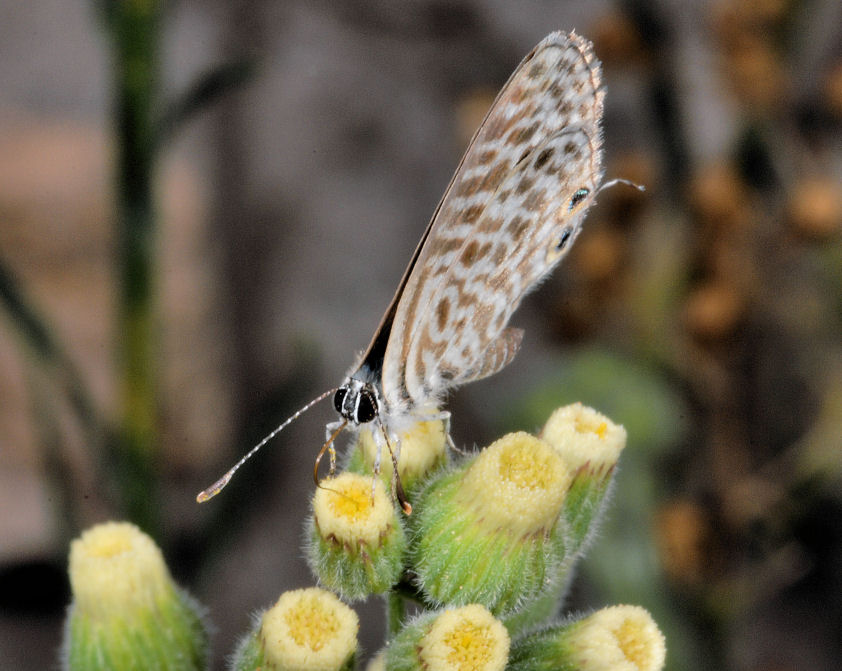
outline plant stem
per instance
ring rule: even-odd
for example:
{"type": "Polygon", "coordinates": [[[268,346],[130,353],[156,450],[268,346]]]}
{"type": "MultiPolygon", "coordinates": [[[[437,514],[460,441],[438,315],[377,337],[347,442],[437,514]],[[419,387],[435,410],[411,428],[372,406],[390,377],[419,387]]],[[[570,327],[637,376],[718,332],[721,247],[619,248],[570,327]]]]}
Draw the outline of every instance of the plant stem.
{"type": "Polygon", "coordinates": [[[405,606],[403,598],[399,593],[390,590],[385,597],[386,602],[387,630],[387,639],[392,637],[400,630],[403,625],[405,616],[405,606]]]}
{"type": "Polygon", "coordinates": [[[155,160],[154,111],[157,89],[157,55],[159,39],[160,9],[158,0],[117,0],[111,4],[109,25],[114,48],[114,99],[117,140],[115,173],[120,285],[117,331],[122,414],[120,434],[113,453],[116,475],[127,517],[151,533],[155,533],[154,467],[157,438],[157,384],[156,367],[157,337],[153,296],[155,219],[152,184],[155,160]]]}

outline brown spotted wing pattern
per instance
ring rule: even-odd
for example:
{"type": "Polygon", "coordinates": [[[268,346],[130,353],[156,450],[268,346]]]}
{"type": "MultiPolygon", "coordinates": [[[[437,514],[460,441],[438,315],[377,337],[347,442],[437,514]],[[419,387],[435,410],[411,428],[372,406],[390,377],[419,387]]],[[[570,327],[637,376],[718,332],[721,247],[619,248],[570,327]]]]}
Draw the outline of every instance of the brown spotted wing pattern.
{"type": "Polygon", "coordinates": [[[359,367],[380,372],[381,415],[386,420],[436,404],[449,388],[495,373],[511,361],[521,343],[522,331],[505,327],[524,295],[552,270],[573,243],[602,178],[600,126],[603,102],[599,64],[588,41],[574,34],[553,33],[540,42],[517,68],[496,99],[465,154],[414,255],[396,295],[359,367]]]}

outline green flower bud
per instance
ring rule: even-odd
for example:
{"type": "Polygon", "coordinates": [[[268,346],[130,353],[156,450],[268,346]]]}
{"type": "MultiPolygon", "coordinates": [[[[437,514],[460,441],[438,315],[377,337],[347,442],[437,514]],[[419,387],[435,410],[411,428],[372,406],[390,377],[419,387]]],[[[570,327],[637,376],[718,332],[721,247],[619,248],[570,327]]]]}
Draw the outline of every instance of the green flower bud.
{"type": "Polygon", "coordinates": [[[577,621],[553,625],[517,640],[513,643],[509,662],[508,671],[555,671],[559,669],[569,669],[577,671],[659,671],[664,668],[666,652],[664,637],[647,611],[641,607],[621,605],[603,609],[577,621]]]}
{"type": "MultiPolygon", "coordinates": [[[[439,420],[416,423],[400,436],[398,471],[403,486],[407,494],[411,494],[419,483],[430,473],[447,461],[448,454],[444,422],[439,420]]],[[[359,432],[357,447],[353,452],[347,470],[368,475],[373,474],[373,466],[377,453],[377,447],[369,429],[364,429],[359,432]]],[[[387,450],[383,448],[381,456],[380,473],[386,483],[391,483],[393,465],[387,450]]],[[[393,449],[399,446],[393,445],[393,449]]]]}
{"type": "Polygon", "coordinates": [[[607,418],[593,410],[578,403],[555,410],[539,436],[557,449],[574,475],[561,509],[567,534],[565,552],[566,568],[538,598],[506,618],[506,625],[511,633],[527,631],[557,615],[568,586],[573,562],[582,554],[589,540],[593,537],[603,510],[606,506],[616,464],[620,454],[626,443],[626,433],[623,427],[614,424],[607,418]]]}
{"type": "Polygon", "coordinates": [[[515,433],[502,437],[466,465],[448,472],[432,482],[419,496],[415,515],[409,520],[414,530],[411,563],[423,595],[433,603],[455,605],[479,602],[496,614],[505,613],[536,597],[558,577],[565,555],[564,531],[557,523],[571,477],[564,459],[547,443],[525,433],[515,433]]]}
{"type": "Polygon", "coordinates": [[[259,617],[254,631],[242,640],[235,654],[231,668],[240,671],[351,671],[355,666],[359,621],[356,613],[331,593],[318,587],[285,592],[274,606],[259,617]]]}
{"type": "Polygon", "coordinates": [[[506,667],[510,642],[508,633],[503,624],[481,605],[473,604],[463,607],[425,614],[407,625],[390,643],[386,651],[386,668],[390,671],[501,671],[506,667]]]}
{"type": "Polygon", "coordinates": [[[626,430],[598,412],[579,403],[575,403],[557,410],[553,413],[539,436],[558,450],[573,473],[573,479],[563,505],[563,513],[569,532],[569,558],[572,559],[583,550],[594,533],[607,500],[607,495],[618,459],[626,443],[626,430]]]}
{"type": "Polygon", "coordinates": [[[365,476],[347,472],[335,478],[323,480],[313,499],[313,515],[310,522],[307,556],[310,567],[324,585],[350,600],[362,599],[372,594],[385,592],[401,578],[406,541],[404,531],[394,506],[382,482],[365,476]]]}
{"type": "Polygon", "coordinates": [[[208,654],[208,638],[198,604],[174,584],[159,549],[149,537],[129,523],[110,522],[92,527],[70,544],[69,573],[73,597],[65,628],[63,648],[64,669],[89,671],[120,669],[188,670],[205,668],[208,654]]]}

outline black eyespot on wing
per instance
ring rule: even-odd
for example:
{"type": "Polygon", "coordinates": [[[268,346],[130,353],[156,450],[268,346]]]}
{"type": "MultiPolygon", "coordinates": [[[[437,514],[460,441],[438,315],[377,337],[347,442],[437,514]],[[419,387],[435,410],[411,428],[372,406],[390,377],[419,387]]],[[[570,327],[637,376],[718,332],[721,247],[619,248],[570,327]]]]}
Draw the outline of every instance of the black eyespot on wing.
{"type": "Polygon", "coordinates": [[[343,403],[347,394],[347,389],[344,387],[339,387],[333,397],[333,402],[335,410],[342,415],[343,403]]]}
{"type": "Polygon", "coordinates": [[[356,419],[358,423],[366,423],[372,421],[376,415],[376,407],[375,400],[370,392],[364,389],[360,395],[356,419]]]}
{"type": "Polygon", "coordinates": [[[571,199],[569,207],[569,211],[571,211],[585,198],[589,195],[590,191],[586,188],[579,188],[574,194],[571,199]]]}
{"type": "Polygon", "coordinates": [[[572,231],[570,228],[566,228],[563,232],[560,239],[555,248],[557,251],[561,251],[566,245],[570,239],[572,235],[572,231]]]}

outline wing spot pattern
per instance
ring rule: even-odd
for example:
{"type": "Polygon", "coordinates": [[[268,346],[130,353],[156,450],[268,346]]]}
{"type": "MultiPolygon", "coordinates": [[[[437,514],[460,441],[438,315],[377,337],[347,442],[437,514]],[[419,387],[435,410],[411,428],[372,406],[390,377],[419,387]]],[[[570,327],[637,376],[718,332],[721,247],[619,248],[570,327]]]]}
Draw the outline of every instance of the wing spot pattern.
{"type": "Polygon", "coordinates": [[[514,128],[508,135],[506,140],[507,144],[517,146],[529,141],[538,129],[538,124],[537,122],[525,128],[514,128]]]}
{"type": "Polygon", "coordinates": [[[480,244],[475,239],[469,242],[460,256],[460,263],[466,267],[471,267],[478,258],[480,244]]]}
{"type": "Polygon", "coordinates": [[[534,63],[529,71],[529,76],[536,79],[542,76],[546,71],[546,64],[541,62],[534,63]]]}
{"type": "Polygon", "coordinates": [[[497,157],[498,153],[497,149],[490,149],[483,152],[478,159],[478,163],[482,165],[486,165],[490,163],[497,157]]]}
{"type": "Polygon", "coordinates": [[[469,223],[473,223],[477,220],[484,210],[484,206],[474,205],[465,210],[463,214],[464,220],[469,223]]]}
{"type": "Polygon", "coordinates": [[[448,320],[450,312],[450,302],[447,297],[443,297],[439,302],[436,308],[437,325],[438,325],[439,332],[443,332],[448,320]]]}
{"type": "Polygon", "coordinates": [[[529,226],[530,221],[526,218],[518,215],[513,218],[507,225],[507,232],[516,240],[521,238],[526,232],[529,226]]]}
{"type": "Polygon", "coordinates": [[[553,155],[554,151],[553,147],[547,147],[539,153],[534,163],[535,169],[541,169],[553,155]]]}
{"type": "Polygon", "coordinates": [[[527,177],[523,177],[520,181],[516,188],[516,192],[518,195],[522,195],[532,189],[535,183],[535,180],[527,177]]]}

